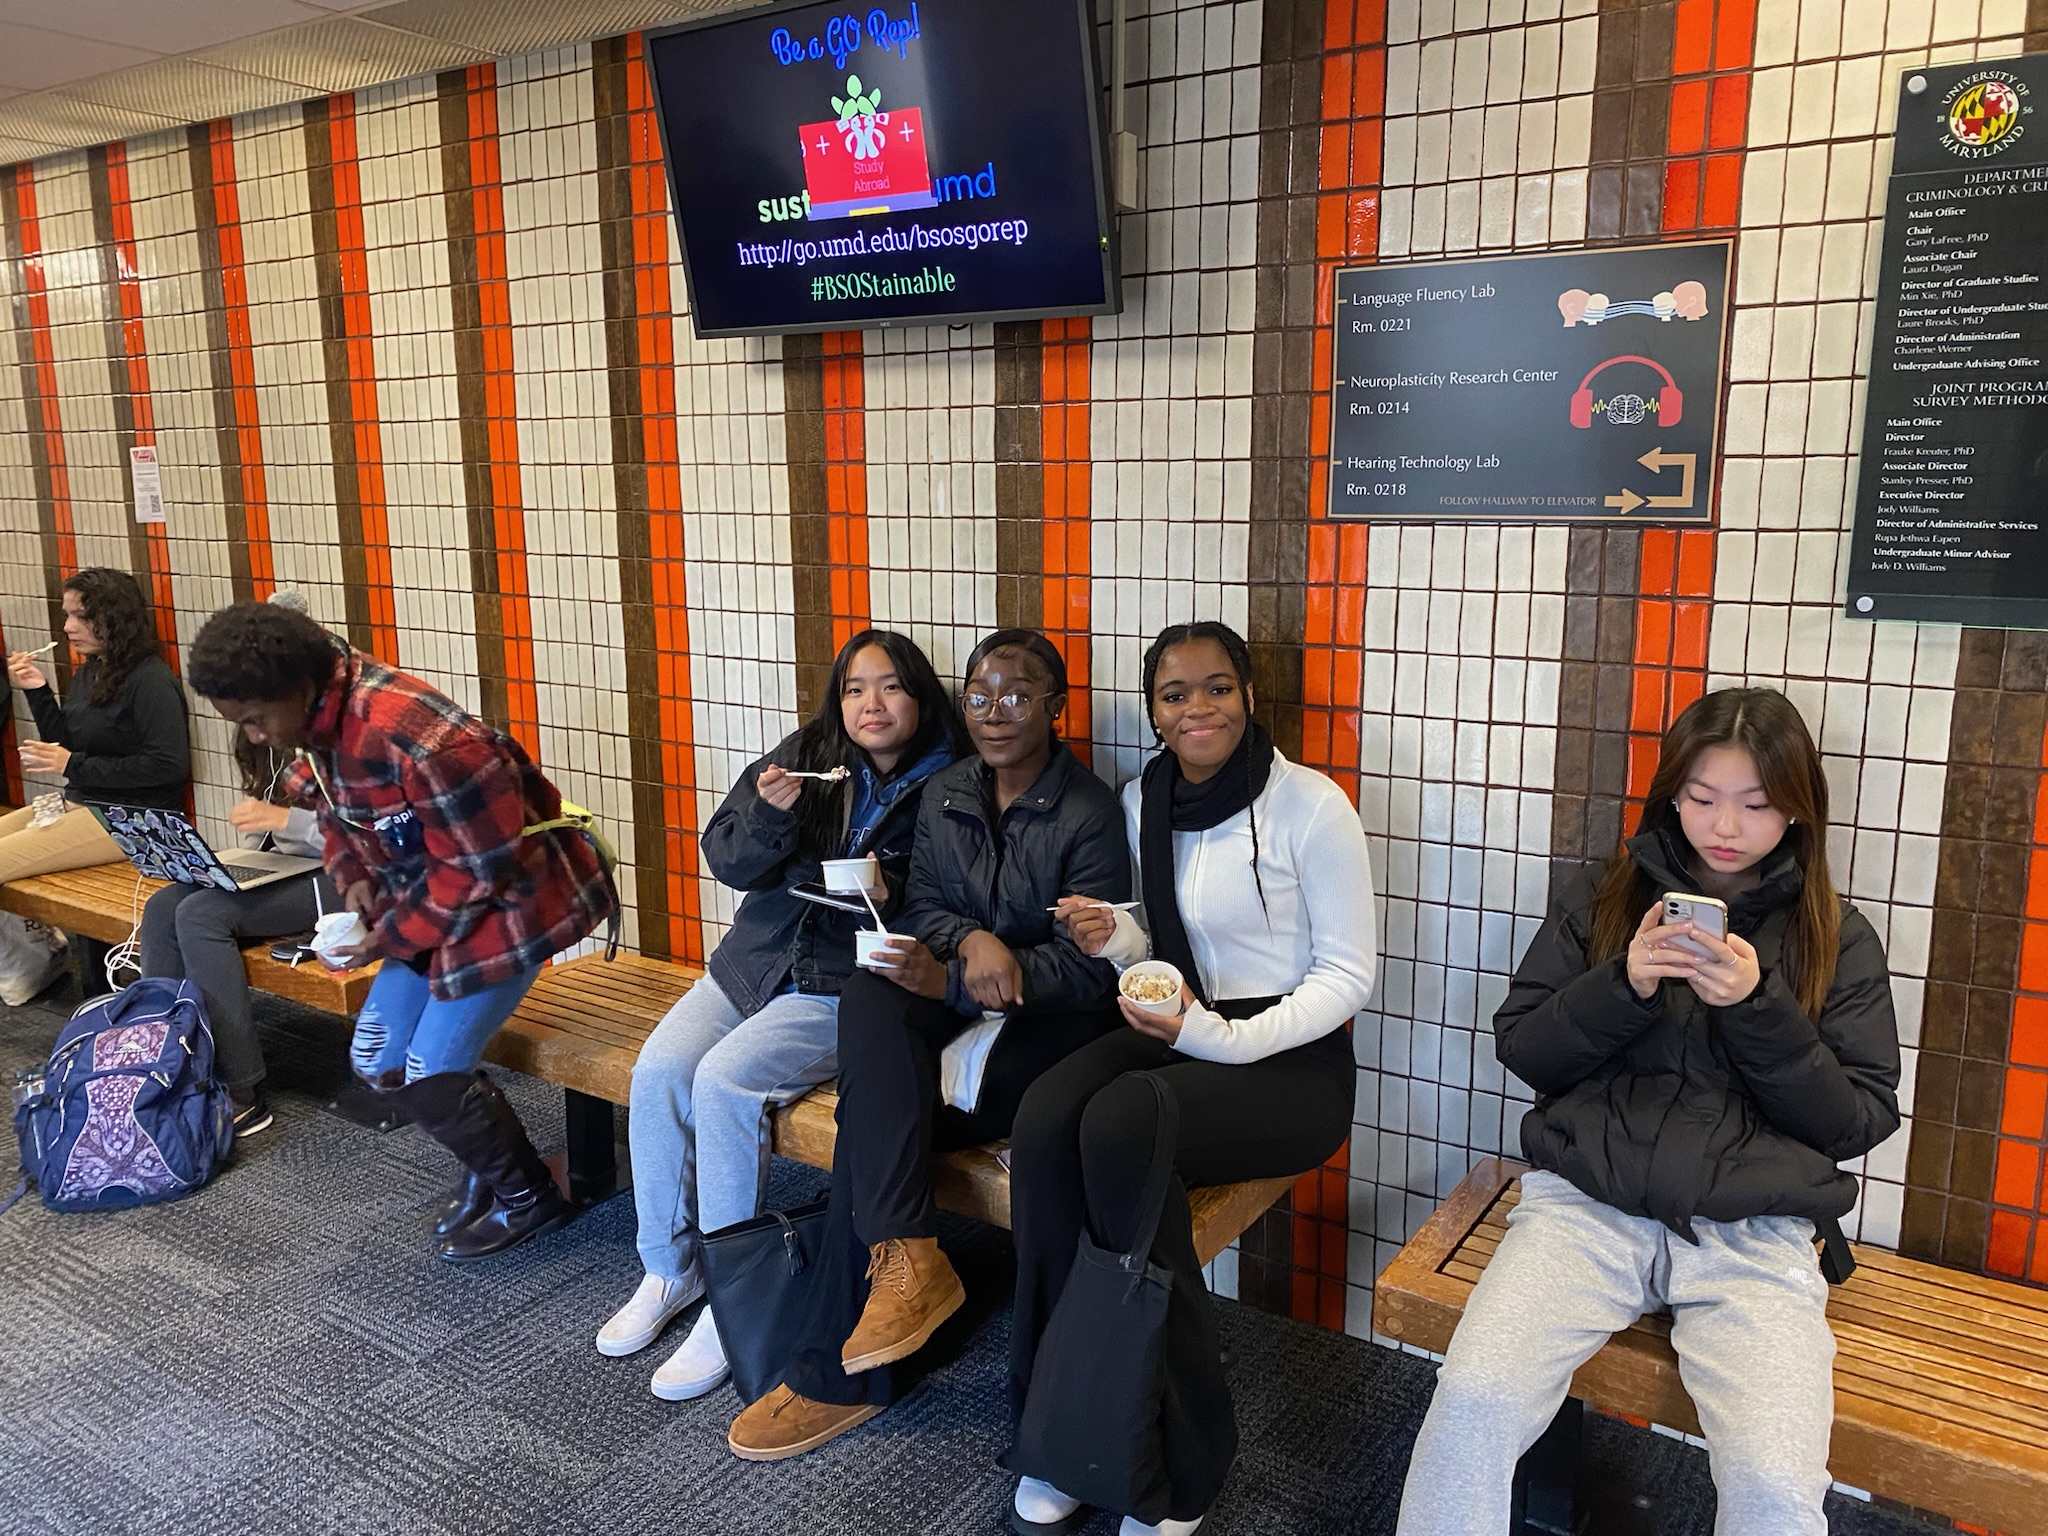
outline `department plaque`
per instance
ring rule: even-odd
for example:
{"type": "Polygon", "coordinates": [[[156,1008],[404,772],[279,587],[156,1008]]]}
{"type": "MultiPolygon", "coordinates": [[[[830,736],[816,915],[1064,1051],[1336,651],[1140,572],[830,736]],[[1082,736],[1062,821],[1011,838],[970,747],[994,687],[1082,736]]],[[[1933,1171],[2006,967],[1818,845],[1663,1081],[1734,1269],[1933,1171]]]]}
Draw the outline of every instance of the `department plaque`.
{"type": "Polygon", "coordinates": [[[1339,519],[1544,521],[1706,522],[1712,517],[1730,242],[1706,241],[1486,259],[1368,266],[1339,270],[1335,283],[1329,515],[1339,519]]]}
{"type": "Polygon", "coordinates": [[[1903,78],[1885,223],[1845,610],[1851,617],[1955,622],[1996,627],[2048,627],[2048,543],[2041,534],[2048,503],[2048,173],[2048,125],[2033,115],[2048,80],[2048,58],[2030,57],[1910,70],[1903,78]]]}

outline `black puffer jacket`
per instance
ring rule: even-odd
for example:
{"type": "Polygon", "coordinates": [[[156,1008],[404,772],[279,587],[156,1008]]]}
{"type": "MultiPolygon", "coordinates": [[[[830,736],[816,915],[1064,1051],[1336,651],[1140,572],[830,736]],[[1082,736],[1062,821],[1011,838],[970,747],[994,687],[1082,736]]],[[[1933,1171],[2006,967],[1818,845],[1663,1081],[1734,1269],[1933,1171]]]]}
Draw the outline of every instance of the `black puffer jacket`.
{"type": "Polygon", "coordinates": [[[992,771],[977,757],[964,758],[934,777],[925,791],[904,906],[891,927],[920,939],[949,969],[947,1002],[964,1015],[982,1011],[966,994],[959,945],[971,932],[985,929],[1009,947],[1019,959],[1026,1008],[1102,1006],[1114,993],[1117,975],[1108,961],[1087,956],[1056,926],[1049,908],[1066,894],[1086,894],[1110,901],[1129,899],[1131,866],[1117,796],[1057,741],[1050,761],[1035,783],[998,817],[995,812],[992,771]]]}
{"type": "MultiPolygon", "coordinates": [[[[1693,1217],[1726,1222],[1765,1214],[1837,1219],[1853,1206],[1857,1181],[1836,1166],[1877,1146],[1897,1129],[1900,1057],[1887,964],[1880,942],[1867,920],[1845,901],[1836,974],[1817,1026],[1799,1006],[1781,970],[1785,932],[1802,880],[1793,855],[1784,849],[1766,859],[1759,884],[1730,902],[1730,926],[1756,948],[1763,979],[1751,997],[1731,1007],[1708,1007],[1684,983],[1667,980],[1653,999],[1640,1000],[1627,981],[1624,956],[1587,966],[1595,869],[1558,900],[1521,963],[1495,1021],[1499,1059],[1538,1094],[1521,1127],[1527,1159],[1624,1213],[1655,1218],[1691,1240],[1693,1217]]],[[[1645,833],[1626,845],[1657,891],[1698,892],[1669,838],[1645,833]]]]}
{"type": "MultiPolygon", "coordinates": [[[[820,882],[820,860],[799,850],[797,810],[781,811],[761,800],[755,785],[766,766],[796,767],[800,736],[797,732],[740,775],[702,835],[699,848],[709,871],[723,884],[746,891],[731,928],[709,958],[707,969],[734,1007],[750,1018],[788,984],[810,994],[838,996],[854,968],[854,932],[872,926],[872,919],[807,901],[788,893],[791,885],[820,882]]],[[[841,854],[875,853],[893,900],[881,906],[885,920],[907,877],[920,797],[951,754],[941,746],[878,788],[883,816],[857,849],[839,848],[841,854]]]]}

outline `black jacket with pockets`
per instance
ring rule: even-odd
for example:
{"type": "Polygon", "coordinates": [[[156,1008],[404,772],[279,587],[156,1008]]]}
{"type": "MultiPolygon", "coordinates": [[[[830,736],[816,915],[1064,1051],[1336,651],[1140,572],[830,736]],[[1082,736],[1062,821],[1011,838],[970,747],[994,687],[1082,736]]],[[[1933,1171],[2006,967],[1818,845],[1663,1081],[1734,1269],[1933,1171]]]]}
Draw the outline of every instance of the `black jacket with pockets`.
{"type": "MultiPolygon", "coordinates": [[[[1725,1221],[1781,1214],[1825,1223],[1852,1209],[1857,1181],[1837,1166],[1876,1147],[1897,1129],[1900,1056],[1888,970],[1881,943],[1868,921],[1845,900],[1836,974],[1817,1024],[1802,1011],[1781,970],[1785,933],[1803,881],[1792,853],[1784,848],[1765,859],[1759,884],[1729,902],[1730,927],[1755,947],[1763,979],[1749,998],[1730,1007],[1708,1007],[1684,982],[1666,981],[1651,1000],[1639,999],[1627,980],[1624,955],[1587,965],[1596,866],[1559,897],[1524,957],[1494,1021],[1500,1061],[1538,1095],[1521,1126],[1526,1159],[1625,1213],[1657,1219],[1690,1240],[1692,1218],[1725,1221]]],[[[1629,840],[1627,848],[1658,891],[1698,892],[1670,837],[1646,833],[1629,840]]]]}
{"type": "Polygon", "coordinates": [[[925,793],[905,904],[892,927],[919,939],[949,968],[947,1002],[964,1015],[982,1011],[965,993],[959,945],[972,931],[987,930],[1015,952],[1022,974],[1026,1009],[1103,1007],[1114,995],[1117,974],[1107,960],[1087,957],[1056,925],[1050,907],[1067,894],[1084,894],[1116,902],[1129,899],[1131,864],[1118,797],[1057,741],[1050,761],[1034,784],[997,817],[992,772],[977,756],[963,759],[933,777],[925,793]]]}
{"type": "Polygon", "coordinates": [[[42,739],[69,749],[73,755],[66,770],[68,801],[89,804],[116,804],[182,811],[192,766],[186,695],[181,684],[161,657],[146,658],[132,669],[109,703],[95,703],[91,697],[101,660],[95,655],[76,670],[62,704],[48,686],[27,691],[26,696],[42,739]]]}
{"type": "MultiPolygon", "coordinates": [[[[702,834],[699,847],[706,866],[719,882],[746,892],[729,931],[710,956],[707,969],[734,1007],[749,1018],[789,984],[806,993],[837,996],[854,969],[855,931],[872,926],[872,919],[789,895],[789,886],[821,881],[820,861],[799,851],[797,810],[780,811],[760,799],[755,783],[768,765],[794,768],[800,732],[790,736],[741,774],[702,834]]],[[[917,781],[896,780],[883,788],[888,808],[866,845],[876,856],[892,897],[880,906],[885,920],[905,885],[921,795],[939,774],[917,781]]]]}

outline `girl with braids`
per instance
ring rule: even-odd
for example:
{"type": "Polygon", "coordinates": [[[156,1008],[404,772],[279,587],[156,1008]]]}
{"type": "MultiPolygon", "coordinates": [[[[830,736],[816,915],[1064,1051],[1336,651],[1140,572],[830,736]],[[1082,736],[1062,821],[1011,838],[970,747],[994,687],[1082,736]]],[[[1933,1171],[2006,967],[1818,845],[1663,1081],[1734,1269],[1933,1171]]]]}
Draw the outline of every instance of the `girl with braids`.
{"type": "MultiPolygon", "coordinates": [[[[1374,900],[1365,838],[1357,811],[1330,778],[1284,759],[1253,715],[1250,654],[1244,640],[1222,623],[1177,624],[1158,635],[1143,659],[1150,723],[1164,748],[1122,795],[1144,919],[1101,905],[1097,890],[1063,898],[1058,915],[1079,948],[1124,967],[1149,956],[1173,962],[1185,979],[1177,1013],[1167,1018],[1118,999],[1126,1027],[1083,1047],[1042,1075],[1025,1096],[1012,1133],[1012,1215],[1018,1267],[1010,1371],[1011,1408],[1020,1417],[1033,1389],[1034,1354],[1063,1291],[1084,1228],[1106,1252],[1127,1252],[1145,1217],[1143,1189],[1159,1132],[1160,1103],[1144,1073],[1174,1098],[1179,1128],[1172,1180],[1148,1261],[1171,1272],[1159,1431],[1164,1477],[1141,1509],[1119,1510],[1122,1536],[1194,1532],[1217,1496],[1235,1454],[1236,1432],[1211,1307],[1193,1244],[1187,1187],[1302,1174],[1330,1158],[1350,1131],[1355,1072],[1346,1022],[1369,1001],[1376,969],[1374,900]]],[[[1090,1514],[1064,1487],[1080,1483],[1086,1469],[1016,1464],[1022,1474],[1010,1520],[1020,1536],[1075,1531],[1090,1514]]],[[[1052,1405],[1085,1422],[1090,1402],[1052,1405]]]]}
{"type": "Polygon", "coordinates": [[[30,774],[53,774],[63,779],[66,808],[59,819],[38,826],[33,806],[0,817],[0,882],[123,860],[121,851],[86,806],[116,804],[182,811],[192,766],[185,693],[163,658],[142,591],[129,574],[108,568],[85,568],[63,583],[64,638],[83,660],[61,705],[32,653],[19,651],[8,658],[9,679],[24,691],[42,740],[21,743],[21,765],[30,774]]]}
{"type": "MultiPolygon", "coordinates": [[[[854,969],[854,933],[871,920],[793,896],[790,886],[820,881],[822,860],[876,855],[883,880],[872,899],[887,914],[904,886],[923,788],[965,747],[957,718],[929,660],[914,642],[894,632],[866,629],[841,647],[814,718],[741,775],[700,840],[705,865],[722,883],[746,891],[728,932],[709,958],[709,974],[679,1000],[646,1042],[634,1067],[630,1135],[644,1277],[634,1295],[599,1331],[596,1348],[609,1357],[636,1353],[705,1292],[698,1256],[698,1235],[757,1215],[767,1173],[769,1112],[834,1075],[840,995],[854,969]],[[847,776],[838,782],[793,777],[836,770],[847,776]]],[[[716,1323],[707,1306],[680,1347],[652,1376],[651,1391],[667,1401],[694,1398],[717,1388],[729,1371],[716,1323]]]]}
{"type": "Polygon", "coordinates": [[[1638,833],[1559,897],[1523,957],[1494,1022],[1500,1061],[1537,1094],[1520,1130],[1528,1172],[1505,1237],[1471,1297],[1450,1346],[1409,1468],[1399,1528],[1403,1536],[1459,1536],[1508,1528],[1515,1463],[1557,1412],[1576,1368],[1639,1316],[1669,1309],[1672,1341],[1711,1454],[1721,1536],[1824,1536],[1835,1355],[1815,1237],[1827,1243],[1834,1279],[1845,1275],[1839,1220],[1856,1203],[1857,1179],[1838,1165],[1866,1154],[1898,1129],[1899,1048],[1884,949],[1867,919],[1836,895],[1827,870],[1827,776],[1801,716],[1780,692],[1748,688],[1709,693],[1686,709],[1667,731],[1638,833]],[[1728,905],[1728,937],[1664,923],[1664,892],[1712,895],[1728,905]]]}

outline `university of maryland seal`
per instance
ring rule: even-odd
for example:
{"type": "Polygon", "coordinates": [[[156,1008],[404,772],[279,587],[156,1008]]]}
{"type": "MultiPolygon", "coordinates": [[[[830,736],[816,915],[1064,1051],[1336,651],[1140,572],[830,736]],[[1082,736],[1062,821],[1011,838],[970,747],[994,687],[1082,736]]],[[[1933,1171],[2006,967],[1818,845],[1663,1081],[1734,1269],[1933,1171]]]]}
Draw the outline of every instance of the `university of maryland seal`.
{"type": "Polygon", "coordinates": [[[2022,137],[2026,128],[2021,118],[2034,110],[2023,101],[2030,91],[2017,75],[2003,69],[1989,68],[1965,76],[1952,86],[1943,101],[1939,121],[1944,133],[1944,146],[1960,158],[1985,159],[2003,152],[2022,137]]]}

